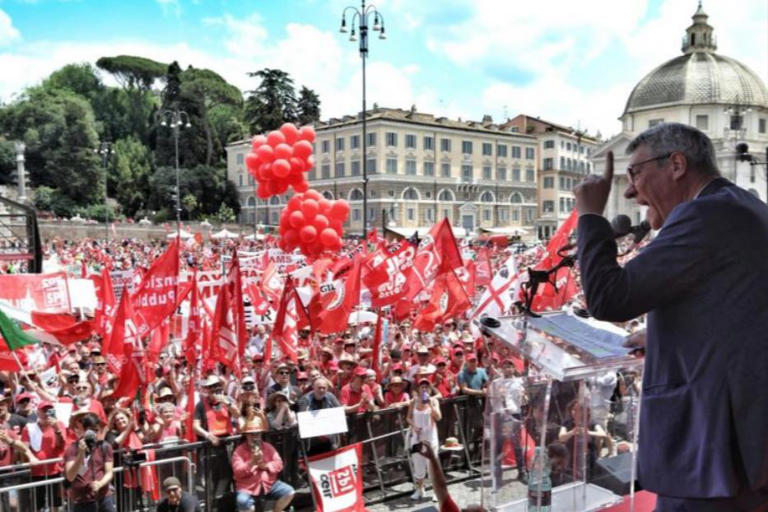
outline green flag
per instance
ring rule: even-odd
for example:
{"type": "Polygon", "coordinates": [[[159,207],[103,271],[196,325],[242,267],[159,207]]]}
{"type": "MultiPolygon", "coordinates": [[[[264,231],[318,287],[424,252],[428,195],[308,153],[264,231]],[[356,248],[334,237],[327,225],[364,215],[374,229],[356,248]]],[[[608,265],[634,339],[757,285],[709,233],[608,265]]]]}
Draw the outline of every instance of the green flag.
{"type": "Polygon", "coordinates": [[[0,333],[4,339],[9,350],[16,350],[24,346],[34,344],[38,342],[37,339],[22,331],[18,324],[12,320],[0,309],[0,333]]]}

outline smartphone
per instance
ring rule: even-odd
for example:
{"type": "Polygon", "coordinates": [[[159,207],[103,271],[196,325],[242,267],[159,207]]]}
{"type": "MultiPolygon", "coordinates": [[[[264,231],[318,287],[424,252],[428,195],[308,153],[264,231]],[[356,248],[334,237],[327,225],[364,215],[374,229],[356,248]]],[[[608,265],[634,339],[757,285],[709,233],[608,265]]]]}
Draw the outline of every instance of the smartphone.
{"type": "Polygon", "coordinates": [[[415,444],[411,447],[410,452],[412,454],[418,453],[420,454],[422,450],[422,443],[420,442],[415,444]]]}

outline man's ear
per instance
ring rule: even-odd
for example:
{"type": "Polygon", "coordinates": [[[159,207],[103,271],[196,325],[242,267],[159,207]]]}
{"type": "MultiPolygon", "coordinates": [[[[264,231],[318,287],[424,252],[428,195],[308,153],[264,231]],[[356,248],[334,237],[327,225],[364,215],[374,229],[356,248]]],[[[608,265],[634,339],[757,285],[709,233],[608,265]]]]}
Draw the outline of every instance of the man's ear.
{"type": "Polygon", "coordinates": [[[672,173],[673,180],[678,181],[684,178],[687,174],[689,170],[688,167],[687,160],[682,152],[673,152],[669,158],[671,165],[673,166],[672,173]]]}

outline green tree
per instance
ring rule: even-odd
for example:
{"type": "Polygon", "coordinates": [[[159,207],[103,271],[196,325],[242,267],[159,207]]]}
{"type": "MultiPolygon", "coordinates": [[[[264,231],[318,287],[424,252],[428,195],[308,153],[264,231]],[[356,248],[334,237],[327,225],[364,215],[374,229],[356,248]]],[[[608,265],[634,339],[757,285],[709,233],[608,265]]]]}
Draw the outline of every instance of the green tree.
{"type": "Polygon", "coordinates": [[[149,181],[152,174],[152,157],[147,147],[140,143],[138,139],[132,136],[117,141],[114,146],[114,152],[108,170],[108,195],[115,198],[121,206],[123,211],[127,216],[132,217],[148,203],[149,189],[149,181]]]}
{"type": "Polygon", "coordinates": [[[231,207],[226,204],[221,204],[219,209],[213,217],[217,222],[222,223],[234,223],[236,220],[236,215],[234,211],[231,207]]]}
{"type": "MultiPolygon", "coordinates": [[[[207,216],[215,214],[222,203],[229,205],[235,213],[239,212],[240,206],[235,185],[226,179],[226,169],[199,165],[194,167],[181,170],[179,180],[182,199],[191,194],[198,201],[197,210],[198,215],[207,216]]],[[[158,167],[150,179],[149,185],[151,192],[149,197],[151,209],[172,213],[175,204],[172,198],[175,191],[176,175],[174,167],[158,167]]]]}
{"type": "Polygon", "coordinates": [[[248,73],[249,77],[255,77],[261,80],[259,87],[252,91],[248,91],[249,95],[245,104],[245,119],[248,124],[251,133],[261,133],[279,128],[285,121],[296,121],[296,100],[293,82],[288,73],[278,69],[266,68],[260,71],[248,73]]]}
{"type": "Polygon", "coordinates": [[[318,95],[312,90],[302,85],[297,103],[297,120],[300,125],[312,124],[320,119],[320,100],[318,95]]]}
{"type": "Polygon", "coordinates": [[[13,142],[0,137],[0,184],[8,184],[12,182],[12,177],[16,168],[16,154],[15,145],[13,142]]]}
{"type": "Polygon", "coordinates": [[[79,205],[92,204],[99,196],[104,184],[98,156],[94,151],[98,143],[94,113],[88,101],[67,89],[48,89],[37,87],[30,89],[18,100],[0,111],[0,129],[12,139],[21,140],[26,144],[25,158],[32,186],[46,185],[56,189],[63,195],[79,205]]]}

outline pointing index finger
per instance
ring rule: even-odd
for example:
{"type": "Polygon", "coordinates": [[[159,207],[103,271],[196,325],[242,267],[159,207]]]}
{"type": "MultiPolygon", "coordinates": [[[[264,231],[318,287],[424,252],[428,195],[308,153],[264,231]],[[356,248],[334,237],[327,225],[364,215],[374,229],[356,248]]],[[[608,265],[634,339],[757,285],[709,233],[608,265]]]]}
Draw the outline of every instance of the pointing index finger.
{"type": "Polygon", "coordinates": [[[612,151],[609,151],[606,156],[606,161],[604,173],[603,178],[605,180],[610,184],[612,181],[614,173],[614,155],[612,151]]]}

